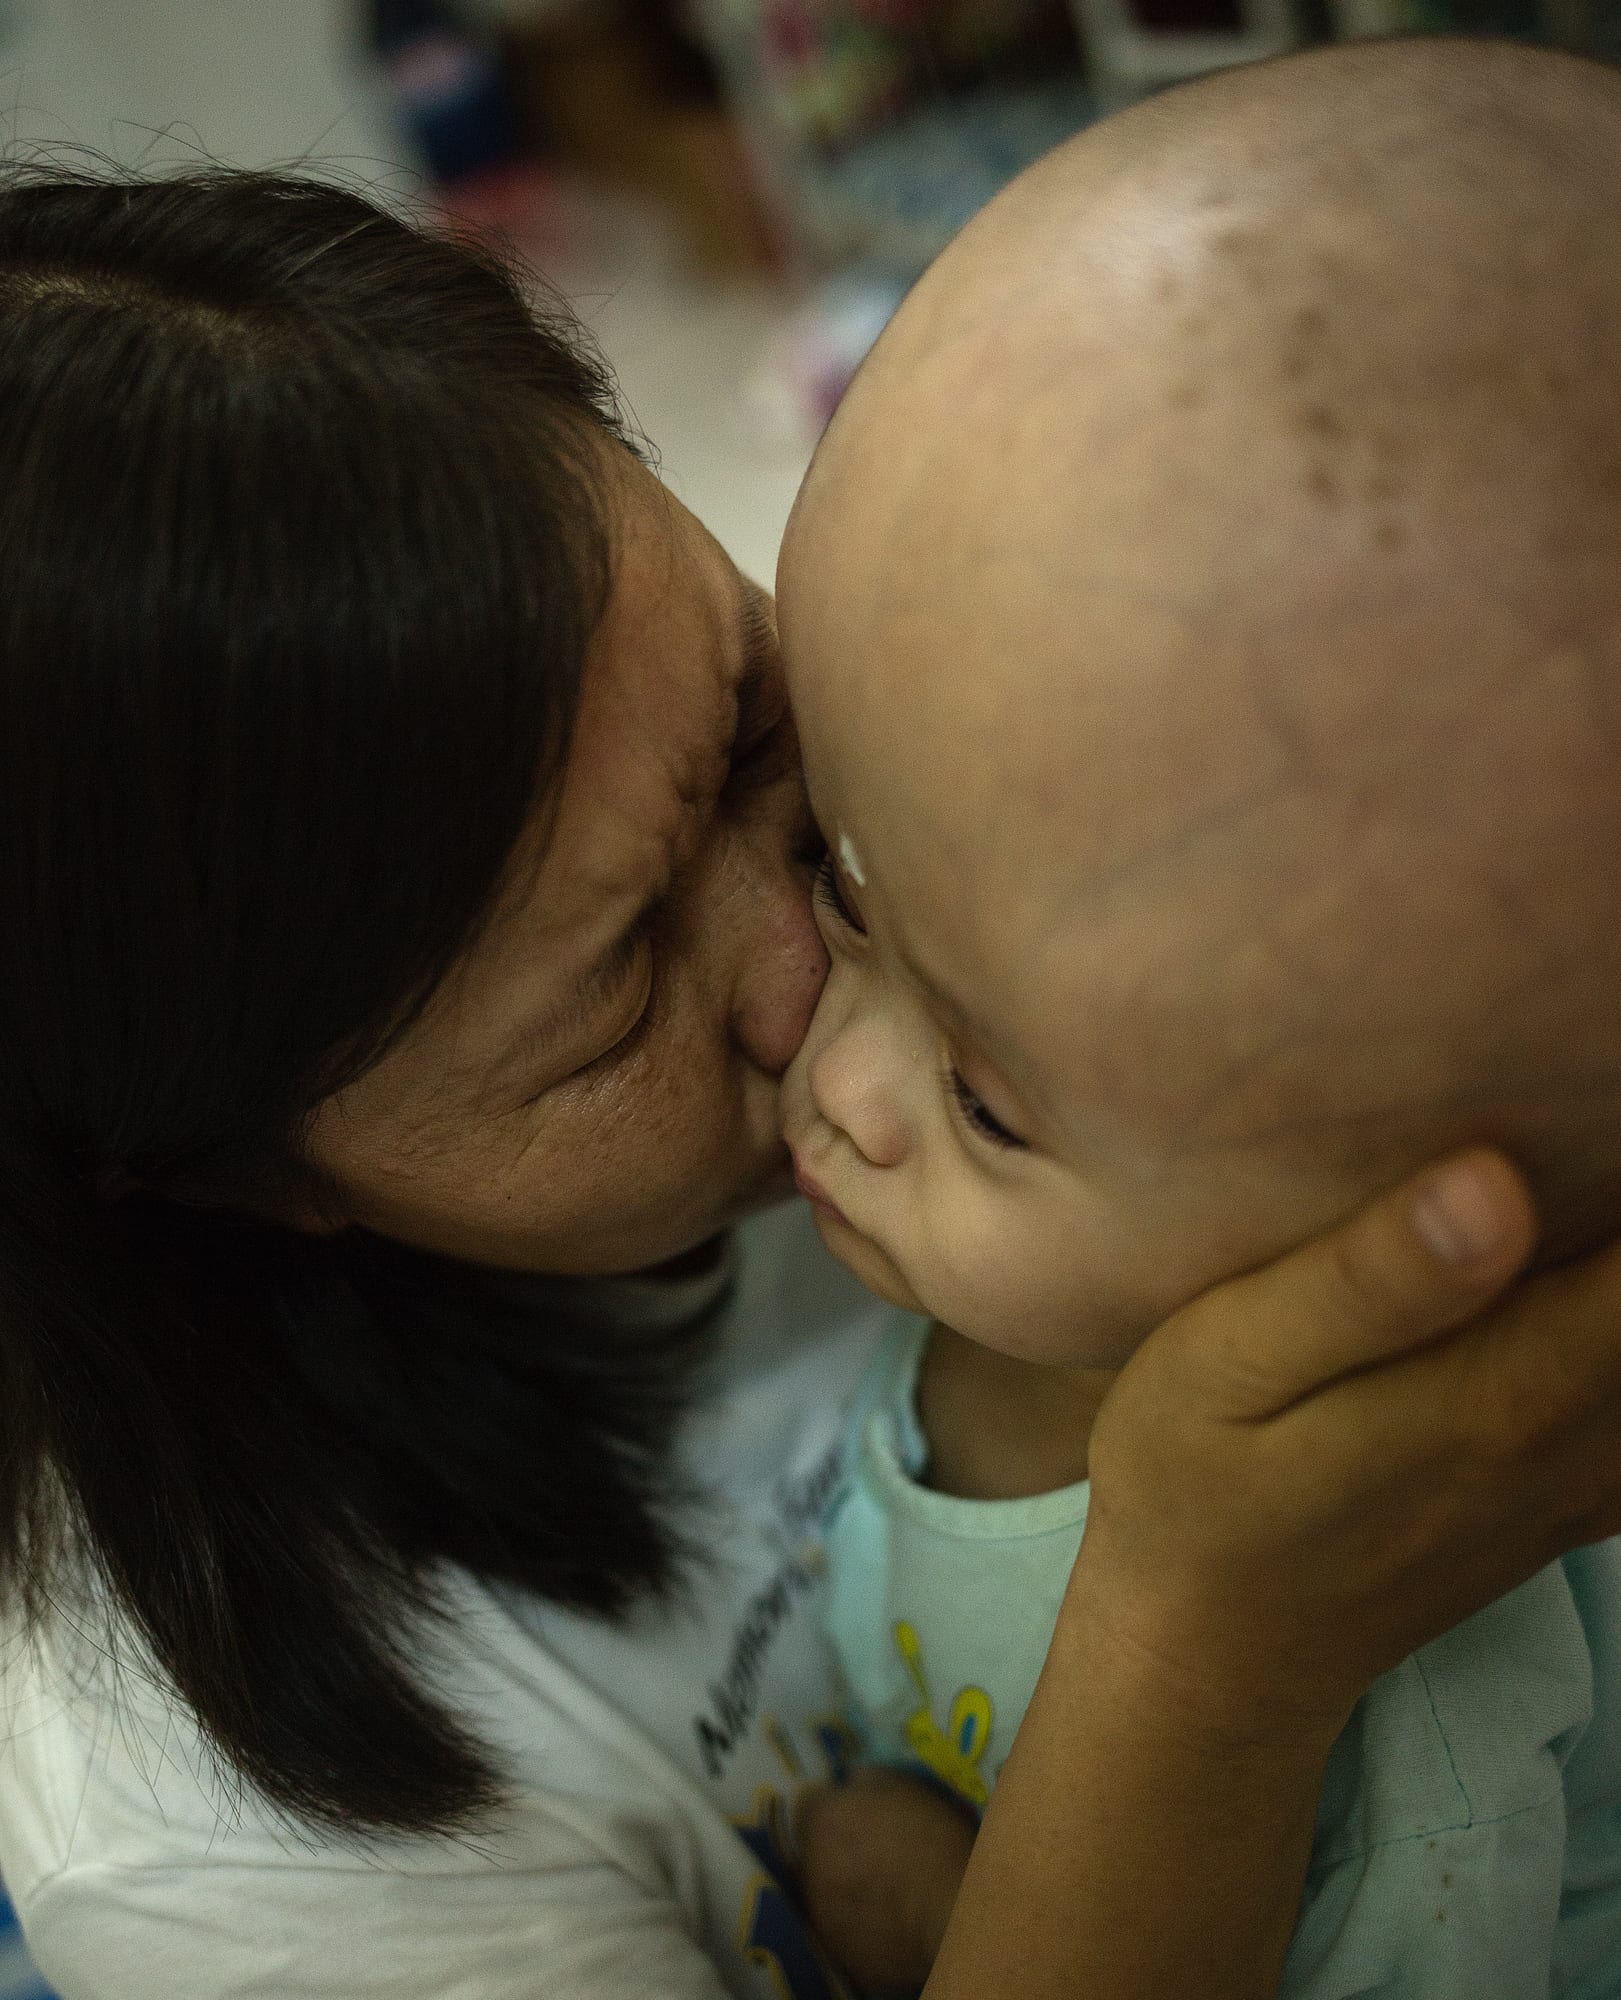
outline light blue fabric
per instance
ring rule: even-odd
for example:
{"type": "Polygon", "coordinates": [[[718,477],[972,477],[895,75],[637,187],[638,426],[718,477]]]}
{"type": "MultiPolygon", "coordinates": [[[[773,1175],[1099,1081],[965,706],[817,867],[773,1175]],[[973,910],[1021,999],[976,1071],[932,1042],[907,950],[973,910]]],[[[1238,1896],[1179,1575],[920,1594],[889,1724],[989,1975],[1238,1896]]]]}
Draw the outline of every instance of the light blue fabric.
{"type": "Polygon", "coordinates": [[[1551,1990],[1563,2000],[1614,2000],[1621,1992],[1621,1752],[1621,1540],[1612,1539],[1568,1555],[1561,1566],[1583,1627],[1593,1675],[1595,1710],[1591,1724],[1573,1750],[1565,1771],[1567,1837],[1562,1900],[1551,1990]]]}
{"type": "MultiPolygon", "coordinates": [[[[1333,1751],[1326,1774],[1309,1876],[1281,1991],[1286,2000],[1617,2000],[1621,1993],[1621,1544],[1609,1542],[1566,1558],[1406,1661],[1369,1690],[1333,1751]]],[[[925,1333],[911,1329],[873,1367],[852,1433],[850,1471],[829,1524],[830,1630],[876,1759],[923,1764],[973,1804],[984,1804],[1032,1693],[1085,1522],[1086,1486],[1010,1503],[963,1501],[925,1489],[913,1391],[925,1333]]]]}

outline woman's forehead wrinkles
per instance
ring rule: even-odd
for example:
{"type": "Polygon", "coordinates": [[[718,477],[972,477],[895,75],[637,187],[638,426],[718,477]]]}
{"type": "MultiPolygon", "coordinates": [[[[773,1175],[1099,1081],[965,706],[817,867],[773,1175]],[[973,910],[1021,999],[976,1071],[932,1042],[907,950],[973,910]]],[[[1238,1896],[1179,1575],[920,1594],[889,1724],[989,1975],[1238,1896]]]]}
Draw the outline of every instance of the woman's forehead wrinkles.
{"type": "Polygon", "coordinates": [[[619,892],[639,896],[681,840],[697,807],[715,793],[728,749],[732,702],[729,672],[724,681],[716,672],[713,654],[693,664],[650,646],[630,670],[616,673],[614,687],[583,716],[538,884],[548,902],[595,904],[619,892]]]}
{"type": "Polygon", "coordinates": [[[563,962],[588,971],[593,938],[615,934],[626,912],[666,885],[679,860],[695,810],[684,790],[684,767],[663,756],[630,759],[628,752],[611,782],[588,796],[560,823],[534,877],[529,898],[514,909],[506,931],[523,955],[532,958],[539,939],[563,962]]]}
{"type": "Polygon", "coordinates": [[[690,664],[651,647],[638,660],[614,673],[614,684],[583,718],[564,783],[564,794],[538,857],[514,882],[515,892],[488,942],[494,959],[505,960],[532,992],[538,955],[551,958],[538,976],[561,992],[592,982],[600,961],[621,936],[630,916],[665,889],[701,832],[702,810],[712,801],[725,775],[734,709],[730,666],[722,679],[711,656],[690,664]]]}
{"type": "Polygon", "coordinates": [[[607,968],[624,952],[626,939],[666,886],[677,863],[690,809],[673,797],[670,777],[649,773],[649,780],[596,799],[593,812],[559,823],[538,866],[527,871],[527,893],[520,890],[445,991],[450,1004],[442,1029],[456,1049],[450,1068],[462,1088],[489,1088],[493,1063],[504,1072],[512,1055],[536,1064],[585,1025],[593,1003],[611,1000],[614,983],[607,968]]]}

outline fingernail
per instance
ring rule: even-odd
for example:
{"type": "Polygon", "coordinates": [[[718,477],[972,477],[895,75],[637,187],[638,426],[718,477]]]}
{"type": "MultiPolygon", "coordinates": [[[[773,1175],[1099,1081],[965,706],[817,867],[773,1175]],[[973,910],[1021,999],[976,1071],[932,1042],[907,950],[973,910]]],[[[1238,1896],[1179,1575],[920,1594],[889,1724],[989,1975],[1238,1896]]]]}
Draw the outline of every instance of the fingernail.
{"type": "Polygon", "coordinates": [[[1502,1234],[1502,1217],[1487,1175],[1477,1161],[1448,1164],[1427,1178],[1413,1198],[1410,1207],[1410,1220],[1419,1237],[1440,1261],[1462,1267],[1484,1259],[1498,1247],[1502,1234]]]}

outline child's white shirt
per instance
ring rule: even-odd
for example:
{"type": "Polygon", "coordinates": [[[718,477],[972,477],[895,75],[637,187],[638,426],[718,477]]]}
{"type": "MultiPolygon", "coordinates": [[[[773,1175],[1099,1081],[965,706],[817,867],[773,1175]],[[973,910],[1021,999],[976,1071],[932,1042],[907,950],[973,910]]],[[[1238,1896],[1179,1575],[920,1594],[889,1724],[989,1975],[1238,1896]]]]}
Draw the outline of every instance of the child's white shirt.
{"type": "MultiPolygon", "coordinates": [[[[1328,1763],[1308,1881],[1279,2000],[1617,2000],[1621,1993],[1621,1541],[1609,1541],[1553,1565],[1382,1677],[1360,1704],[1328,1763]]],[[[829,1623],[873,1757],[924,1767],[975,1807],[984,1805],[1033,1693],[1086,1521],[1087,1485],[1005,1502],[966,1501],[925,1487],[926,1446],[915,1417],[915,1385],[926,1329],[911,1323],[876,1359],[852,1420],[852,1478],[836,1487],[829,1509],[829,1623]]]]}

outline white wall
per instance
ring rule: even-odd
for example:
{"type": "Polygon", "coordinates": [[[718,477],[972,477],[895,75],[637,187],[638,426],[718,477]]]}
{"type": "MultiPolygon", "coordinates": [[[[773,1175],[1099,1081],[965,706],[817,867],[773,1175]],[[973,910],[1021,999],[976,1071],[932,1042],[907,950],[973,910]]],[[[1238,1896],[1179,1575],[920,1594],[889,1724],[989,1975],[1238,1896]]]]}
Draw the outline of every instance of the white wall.
{"type": "MultiPolygon", "coordinates": [[[[307,166],[407,194],[419,185],[408,142],[395,131],[386,97],[361,54],[360,0],[0,0],[0,148],[88,143],[125,163],[181,161],[197,152],[230,164],[279,167],[312,154],[307,166]]],[[[612,228],[610,203],[598,230],[590,206],[566,231],[588,268],[552,267],[551,274],[572,294],[623,378],[627,398],[663,453],[666,477],[749,572],[769,583],[781,530],[808,452],[808,441],[771,434],[748,414],[745,383],[780,318],[781,303],[760,286],[694,283],[677,272],[656,228],[612,228]]]]}
{"type": "Polygon", "coordinates": [[[384,98],[359,57],[358,7],[353,0],[10,0],[0,12],[0,131],[12,146],[83,142],[129,163],[144,157],[177,158],[195,146],[233,165],[281,165],[312,152],[342,173],[373,179],[412,155],[392,124],[384,98]]]}

